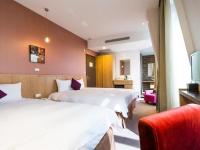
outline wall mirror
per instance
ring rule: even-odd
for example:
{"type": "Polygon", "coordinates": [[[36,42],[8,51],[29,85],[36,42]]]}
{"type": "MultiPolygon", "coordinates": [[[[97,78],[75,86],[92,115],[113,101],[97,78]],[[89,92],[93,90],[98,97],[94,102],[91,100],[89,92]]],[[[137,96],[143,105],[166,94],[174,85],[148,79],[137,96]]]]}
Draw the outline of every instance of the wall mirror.
{"type": "Polygon", "coordinates": [[[149,77],[153,78],[155,74],[155,63],[148,63],[148,77],[149,77]]]}
{"type": "Polygon", "coordinates": [[[120,60],[120,75],[130,75],[130,60],[128,59],[126,60],[120,60]]]}

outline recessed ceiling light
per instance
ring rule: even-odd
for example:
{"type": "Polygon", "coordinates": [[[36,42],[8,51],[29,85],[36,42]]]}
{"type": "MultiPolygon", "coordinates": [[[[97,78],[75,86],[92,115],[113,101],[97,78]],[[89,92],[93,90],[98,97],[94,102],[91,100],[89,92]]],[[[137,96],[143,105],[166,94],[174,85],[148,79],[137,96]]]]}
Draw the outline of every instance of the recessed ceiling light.
{"type": "Polygon", "coordinates": [[[148,21],[145,21],[143,22],[142,23],[143,26],[148,25],[148,21]]]}
{"type": "Polygon", "coordinates": [[[102,49],[105,50],[106,48],[106,46],[103,46],[102,49]]]}
{"type": "Polygon", "coordinates": [[[88,27],[88,23],[86,21],[82,21],[81,24],[83,27],[88,27]]]}

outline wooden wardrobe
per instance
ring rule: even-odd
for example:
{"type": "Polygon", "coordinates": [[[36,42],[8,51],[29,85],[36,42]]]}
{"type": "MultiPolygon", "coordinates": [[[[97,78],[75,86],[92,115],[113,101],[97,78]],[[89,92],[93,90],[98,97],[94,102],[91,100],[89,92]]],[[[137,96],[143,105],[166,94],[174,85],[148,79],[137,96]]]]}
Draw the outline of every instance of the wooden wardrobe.
{"type": "Polygon", "coordinates": [[[108,88],[112,88],[113,86],[113,59],[112,55],[98,55],[100,56],[96,56],[96,85],[97,87],[108,88]]]}

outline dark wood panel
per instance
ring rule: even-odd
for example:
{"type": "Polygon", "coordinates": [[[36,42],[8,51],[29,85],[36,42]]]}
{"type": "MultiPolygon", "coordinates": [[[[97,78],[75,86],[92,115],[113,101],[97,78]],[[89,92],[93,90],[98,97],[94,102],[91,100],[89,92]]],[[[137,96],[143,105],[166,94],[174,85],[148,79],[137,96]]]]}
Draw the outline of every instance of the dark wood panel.
{"type": "Polygon", "coordinates": [[[96,87],[103,87],[103,56],[97,56],[96,59],[96,87]]]}
{"type": "Polygon", "coordinates": [[[96,87],[96,58],[93,56],[87,54],[86,57],[86,70],[87,82],[87,86],[90,87],[96,87]]]}
{"type": "Polygon", "coordinates": [[[190,92],[187,90],[179,90],[180,102],[180,104],[181,106],[192,103],[199,104],[200,104],[200,92],[196,93],[194,92],[190,92]]]}

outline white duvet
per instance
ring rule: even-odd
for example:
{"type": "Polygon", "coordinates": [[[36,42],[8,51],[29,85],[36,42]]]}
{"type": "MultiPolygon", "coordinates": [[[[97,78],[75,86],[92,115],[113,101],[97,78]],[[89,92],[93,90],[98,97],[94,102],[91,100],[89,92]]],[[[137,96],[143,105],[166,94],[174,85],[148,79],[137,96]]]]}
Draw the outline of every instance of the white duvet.
{"type": "Polygon", "coordinates": [[[61,103],[45,100],[22,100],[22,101],[3,103],[0,102],[0,150],[74,150],[81,149],[86,150],[94,149],[111,125],[118,125],[116,114],[108,109],[104,109],[100,107],[82,104],[65,103],[61,103]]]}
{"type": "Polygon", "coordinates": [[[106,107],[116,112],[118,112],[122,113],[123,117],[127,118],[128,117],[127,112],[128,114],[128,105],[133,101],[131,100],[137,99],[138,95],[138,93],[133,91],[134,90],[126,89],[106,88],[83,88],[83,89],[75,91],[76,90],[68,90],[68,91],[52,93],[49,97],[49,99],[56,101],[61,101],[79,103],[83,103],[101,106],[106,107]]]}

